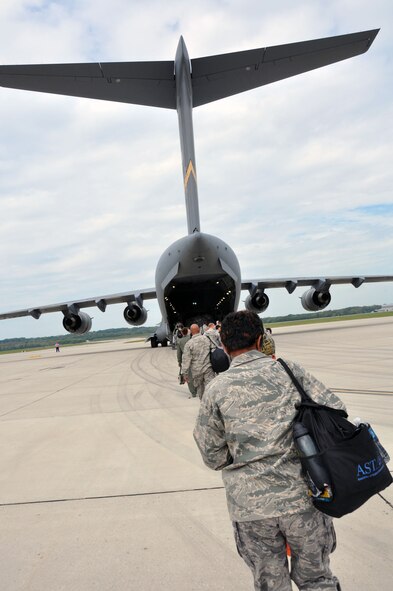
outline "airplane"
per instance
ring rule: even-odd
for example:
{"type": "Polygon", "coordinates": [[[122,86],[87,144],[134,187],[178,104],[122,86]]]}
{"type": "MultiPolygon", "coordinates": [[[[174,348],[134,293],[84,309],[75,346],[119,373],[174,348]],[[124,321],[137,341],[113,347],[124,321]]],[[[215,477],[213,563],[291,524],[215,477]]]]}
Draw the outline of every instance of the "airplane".
{"type": "Polygon", "coordinates": [[[92,328],[92,319],[83,309],[96,306],[103,313],[110,304],[125,303],[124,320],[133,327],[144,324],[147,319],[146,300],[157,298],[163,319],[150,339],[151,347],[167,346],[176,324],[206,323],[223,319],[227,314],[237,309],[242,289],[249,292],[245,302],[245,308],[261,315],[267,308],[270,301],[265,289],[284,288],[291,294],[300,286],[308,287],[301,297],[301,305],[308,311],[318,311],[327,307],[331,300],[330,287],[337,284],[351,284],[356,288],[367,282],[393,281],[393,275],[262,278],[242,280],[238,260],[233,250],[220,238],[201,232],[200,224],[192,115],[193,108],[365,53],[373,43],[379,29],[350,34],[199,58],[190,60],[183,36],[179,40],[174,61],[127,62],[26,65],[0,65],[0,86],[18,89],[129,103],[177,110],[181,151],[188,234],[173,243],[163,252],[156,267],[155,288],[144,289],[74,300],[57,304],[32,307],[0,314],[0,320],[28,316],[38,319],[44,313],[63,312],[63,328],[70,333],[84,334],[92,328]]]}

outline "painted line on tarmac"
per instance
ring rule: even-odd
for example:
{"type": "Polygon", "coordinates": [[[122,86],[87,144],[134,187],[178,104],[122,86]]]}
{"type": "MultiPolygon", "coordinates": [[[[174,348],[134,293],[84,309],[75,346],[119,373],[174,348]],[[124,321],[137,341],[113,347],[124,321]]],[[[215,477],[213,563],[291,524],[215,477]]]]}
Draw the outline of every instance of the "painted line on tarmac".
{"type": "Polygon", "coordinates": [[[129,493],[113,495],[106,495],[82,497],[68,498],[52,499],[29,501],[25,501],[4,503],[0,503],[0,507],[20,506],[50,503],[76,502],[80,501],[95,500],[113,499],[120,498],[143,497],[157,495],[175,494],[180,493],[209,491],[216,490],[223,490],[225,486],[218,486],[214,487],[208,487],[185,489],[162,491],[157,491],[137,493],[129,493]]]}

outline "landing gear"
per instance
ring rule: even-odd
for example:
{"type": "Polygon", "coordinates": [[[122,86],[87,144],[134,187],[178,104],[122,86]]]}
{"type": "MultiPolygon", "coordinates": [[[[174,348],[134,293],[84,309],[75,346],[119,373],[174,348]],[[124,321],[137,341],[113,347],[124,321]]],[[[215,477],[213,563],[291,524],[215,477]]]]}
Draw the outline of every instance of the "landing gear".
{"type": "Polygon", "coordinates": [[[156,335],[150,337],[151,348],[157,348],[160,343],[162,347],[167,347],[168,345],[168,341],[166,338],[162,341],[159,341],[156,335]]]}

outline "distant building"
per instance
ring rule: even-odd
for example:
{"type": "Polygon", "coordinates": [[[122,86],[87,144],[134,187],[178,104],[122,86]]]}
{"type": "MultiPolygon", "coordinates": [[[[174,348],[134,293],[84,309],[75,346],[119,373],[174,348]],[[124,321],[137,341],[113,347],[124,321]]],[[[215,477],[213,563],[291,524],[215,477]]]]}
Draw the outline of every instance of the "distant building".
{"type": "Polygon", "coordinates": [[[376,312],[393,312],[393,304],[386,304],[380,307],[376,312]]]}

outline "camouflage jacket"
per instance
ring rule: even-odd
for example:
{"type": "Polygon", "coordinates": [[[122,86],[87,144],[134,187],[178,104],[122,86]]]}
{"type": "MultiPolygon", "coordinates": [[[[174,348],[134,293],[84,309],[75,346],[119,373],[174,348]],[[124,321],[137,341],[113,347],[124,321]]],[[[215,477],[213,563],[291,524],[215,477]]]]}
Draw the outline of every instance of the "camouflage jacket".
{"type": "Polygon", "coordinates": [[[275,354],[275,343],[273,338],[270,334],[266,333],[263,334],[262,345],[262,352],[266,355],[271,355],[275,354]]]}
{"type": "Polygon", "coordinates": [[[182,359],[184,350],[186,344],[190,339],[190,335],[186,335],[179,338],[177,338],[176,346],[177,352],[177,360],[179,365],[183,364],[182,363],[182,359]]]}
{"type": "Polygon", "coordinates": [[[185,345],[183,353],[181,373],[187,375],[191,369],[191,372],[194,379],[205,373],[207,369],[211,369],[210,356],[210,341],[204,336],[200,334],[193,335],[185,345]]]}
{"type": "Polygon", "coordinates": [[[222,347],[222,344],[219,332],[217,330],[213,329],[207,329],[209,330],[205,331],[204,336],[210,340],[212,349],[219,347],[223,348],[222,347]]]}
{"type": "MultiPolygon", "coordinates": [[[[256,350],[252,350],[234,358],[230,367],[227,371],[218,375],[206,388],[194,432],[194,437],[206,465],[215,470],[221,470],[226,491],[228,507],[231,519],[239,522],[302,512],[310,508],[311,502],[307,496],[307,486],[301,474],[301,468],[292,439],[292,424],[297,411],[294,405],[300,401],[300,395],[282,366],[271,358],[256,350]]],[[[297,364],[287,360],[288,365],[310,396],[319,403],[337,408],[345,408],[340,399],[314,377],[297,364]]]]}

